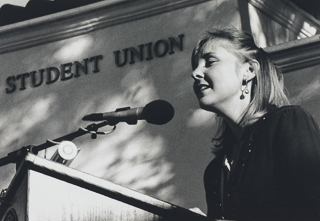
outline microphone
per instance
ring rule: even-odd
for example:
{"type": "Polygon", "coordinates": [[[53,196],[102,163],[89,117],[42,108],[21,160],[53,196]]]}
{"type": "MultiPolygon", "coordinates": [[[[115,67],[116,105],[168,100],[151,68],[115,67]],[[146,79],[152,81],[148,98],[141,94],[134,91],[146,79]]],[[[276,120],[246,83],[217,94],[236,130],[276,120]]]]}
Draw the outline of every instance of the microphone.
{"type": "Polygon", "coordinates": [[[113,112],[97,113],[90,114],[83,117],[82,120],[87,121],[99,121],[106,120],[109,125],[114,125],[120,122],[125,122],[129,124],[136,124],[138,120],[145,120],[149,123],[159,125],[165,124],[173,118],[174,114],[174,109],[172,105],[168,102],[163,100],[156,100],[149,103],[144,107],[132,108],[128,107],[116,109],[117,110],[113,112]]]}

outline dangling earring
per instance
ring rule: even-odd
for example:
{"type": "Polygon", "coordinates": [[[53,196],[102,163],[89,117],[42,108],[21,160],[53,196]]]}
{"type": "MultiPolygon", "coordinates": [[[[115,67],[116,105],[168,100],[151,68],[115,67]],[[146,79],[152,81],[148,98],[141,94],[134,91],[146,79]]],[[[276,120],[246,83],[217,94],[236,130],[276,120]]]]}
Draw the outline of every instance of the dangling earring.
{"type": "Polygon", "coordinates": [[[244,89],[241,89],[242,95],[241,93],[240,100],[243,100],[245,98],[244,93],[247,94],[249,94],[248,83],[250,81],[244,80],[242,82],[242,86],[245,86],[244,89]]]}

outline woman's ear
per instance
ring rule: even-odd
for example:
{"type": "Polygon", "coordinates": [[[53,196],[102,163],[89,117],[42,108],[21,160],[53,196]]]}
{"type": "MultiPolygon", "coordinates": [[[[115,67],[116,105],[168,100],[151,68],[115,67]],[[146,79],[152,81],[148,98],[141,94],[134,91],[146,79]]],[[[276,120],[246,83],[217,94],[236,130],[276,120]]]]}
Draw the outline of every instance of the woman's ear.
{"type": "Polygon", "coordinates": [[[259,70],[260,69],[260,65],[258,61],[254,59],[249,61],[245,64],[245,79],[249,81],[249,80],[253,79],[256,75],[256,74],[259,70]]]}

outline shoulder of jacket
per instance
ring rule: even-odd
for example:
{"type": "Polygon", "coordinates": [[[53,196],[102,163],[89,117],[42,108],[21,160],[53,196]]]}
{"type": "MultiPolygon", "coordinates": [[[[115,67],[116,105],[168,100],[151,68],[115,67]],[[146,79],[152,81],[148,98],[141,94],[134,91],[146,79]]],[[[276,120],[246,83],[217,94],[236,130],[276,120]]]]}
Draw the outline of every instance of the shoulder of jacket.
{"type": "Polygon", "coordinates": [[[282,119],[288,118],[294,118],[297,116],[304,116],[303,118],[307,117],[308,118],[312,118],[312,116],[305,110],[301,107],[297,105],[287,105],[289,106],[284,106],[279,108],[275,108],[267,113],[263,116],[262,116],[258,122],[260,122],[256,125],[271,124],[273,124],[274,125],[282,119]]]}
{"type": "Polygon", "coordinates": [[[309,115],[309,113],[301,107],[297,105],[287,105],[289,106],[285,106],[278,108],[276,108],[270,111],[262,117],[262,118],[266,119],[272,117],[276,117],[276,116],[280,117],[284,115],[292,114],[297,113],[305,114],[309,115]]]}

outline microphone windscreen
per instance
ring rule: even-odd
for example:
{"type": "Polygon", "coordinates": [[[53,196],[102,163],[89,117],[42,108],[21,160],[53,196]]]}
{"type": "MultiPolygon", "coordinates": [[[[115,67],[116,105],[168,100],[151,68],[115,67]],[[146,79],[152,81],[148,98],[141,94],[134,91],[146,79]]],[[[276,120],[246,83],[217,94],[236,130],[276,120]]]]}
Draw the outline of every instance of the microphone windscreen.
{"type": "Polygon", "coordinates": [[[145,119],[148,123],[160,125],[168,123],[173,117],[174,115],[174,109],[172,105],[168,102],[163,100],[156,100],[149,103],[143,108],[145,119]]]}

